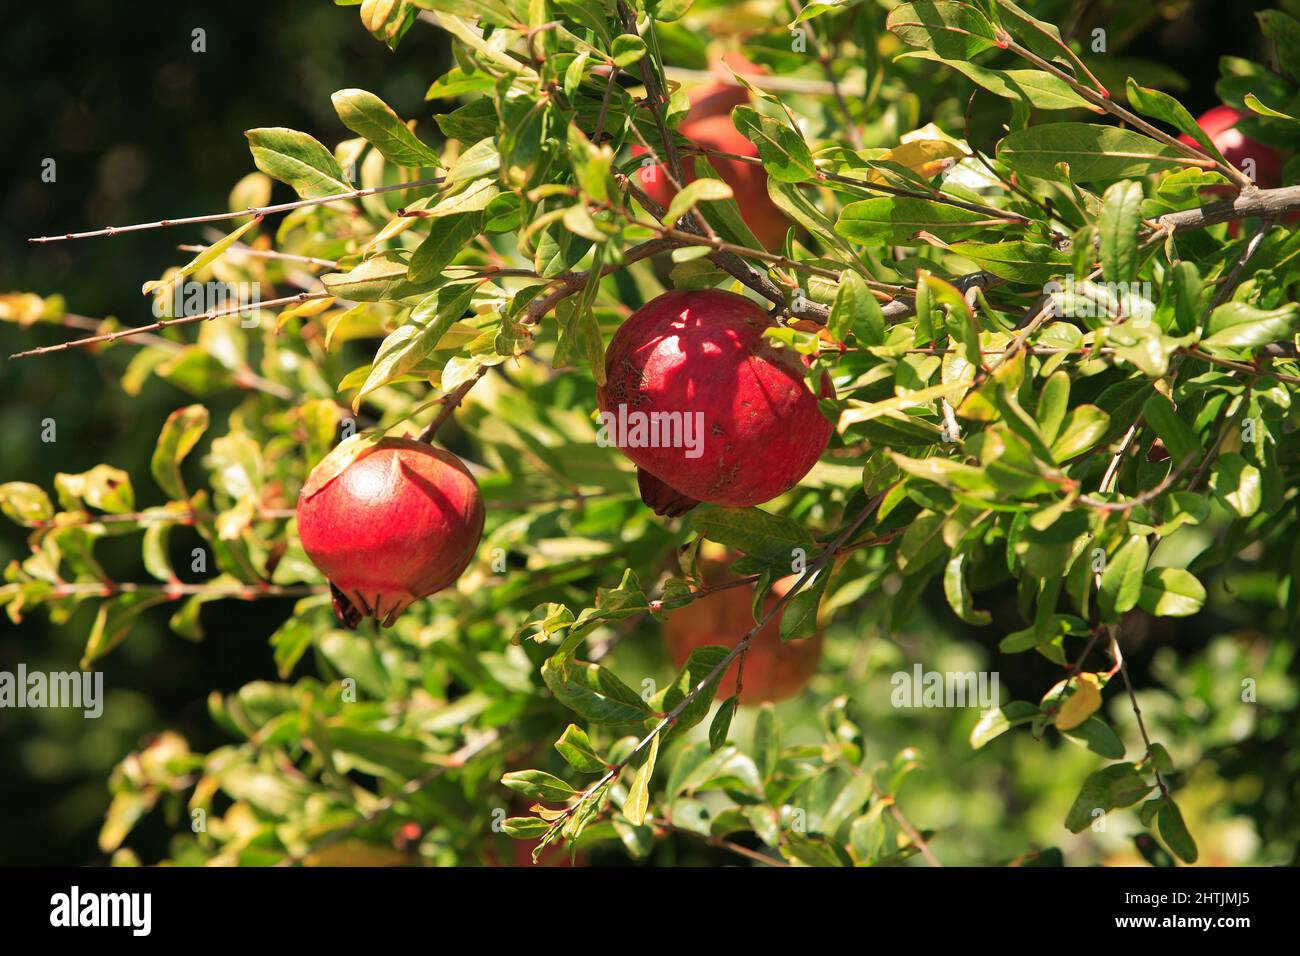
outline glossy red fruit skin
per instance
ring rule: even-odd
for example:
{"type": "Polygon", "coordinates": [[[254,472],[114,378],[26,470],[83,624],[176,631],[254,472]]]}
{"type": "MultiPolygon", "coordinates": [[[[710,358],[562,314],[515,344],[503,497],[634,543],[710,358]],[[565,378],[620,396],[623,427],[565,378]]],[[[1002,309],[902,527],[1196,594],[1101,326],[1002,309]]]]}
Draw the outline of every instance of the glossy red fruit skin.
{"type": "MultiPolygon", "coordinates": [[[[736,105],[748,105],[748,97],[743,88],[722,84],[711,84],[700,88],[691,95],[691,110],[678,129],[682,136],[703,147],[747,157],[758,157],[757,148],[737,130],[731,120],[730,112],[736,105]]],[[[742,218],[765,248],[770,250],[781,248],[790,222],[770,198],[767,189],[767,176],[761,165],[712,156],[709,161],[722,179],[731,187],[742,218]]],[[[637,170],[634,181],[652,198],[666,209],[676,192],[663,165],[650,165],[637,170]]],[[[685,183],[694,181],[694,155],[682,155],[685,183]]],[[[633,155],[644,155],[646,151],[642,146],[634,146],[633,155]]]]}
{"type": "MultiPolygon", "coordinates": [[[[754,637],[745,655],[740,703],[745,705],[784,700],[797,695],[817,670],[821,659],[822,635],[820,631],[809,637],[782,643],[779,634],[779,614],[754,637]]],[[[680,668],[696,648],[711,645],[734,646],[756,623],[752,615],[753,585],[745,585],[714,592],[667,613],[663,631],[664,640],[674,664],[680,668]]],[[[722,677],[715,695],[716,699],[724,699],[734,693],[739,662],[733,662],[722,677]]],[[[779,583],[765,604],[765,613],[795,579],[791,578],[779,583]]],[[[706,574],[706,582],[719,580],[715,576],[706,574]]]]}
{"type": "MultiPolygon", "coordinates": [[[[616,332],[606,352],[606,385],[597,389],[600,411],[618,415],[621,404],[631,413],[677,412],[701,422],[702,454],[692,459],[684,447],[622,447],[628,458],[680,494],[702,502],[738,507],[763,503],[790,489],[814,466],[827,444],[833,430],[804,381],[804,364],[794,352],[772,346],[762,333],[773,324],[767,313],[745,297],[718,290],[691,291],[671,290],[636,311],[616,332]]],[[[828,377],[822,377],[822,397],[834,394],[828,377]]]]}
{"type": "MultiPolygon", "coordinates": [[[[1249,159],[1254,161],[1256,185],[1262,188],[1275,188],[1281,181],[1282,165],[1280,156],[1277,150],[1247,137],[1236,128],[1241,119],[1251,118],[1255,115],[1226,105],[1219,105],[1209,110],[1197,119],[1197,123],[1230,164],[1239,168],[1249,159]]],[[[1185,144],[1201,148],[1192,137],[1182,133],[1179,138],[1185,144]]],[[[1236,190],[1230,187],[1214,187],[1214,192],[1232,194],[1236,190]]]]}
{"type": "Polygon", "coordinates": [[[449,452],[410,439],[386,438],[348,465],[339,475],[298,500],[297,517],[299,537],[309,557],[360,615],[372,616],[388,626],[415,600],[432,594],[453,583],[470,563],[481,539],[485,510],[476,481],[457,457],[449,452]]]}

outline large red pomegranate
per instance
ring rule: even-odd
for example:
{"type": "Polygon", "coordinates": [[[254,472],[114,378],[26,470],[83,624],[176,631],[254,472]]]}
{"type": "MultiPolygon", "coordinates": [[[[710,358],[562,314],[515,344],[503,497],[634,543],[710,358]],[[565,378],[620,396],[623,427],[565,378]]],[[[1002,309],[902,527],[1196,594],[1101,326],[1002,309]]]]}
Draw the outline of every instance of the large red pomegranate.
{"type": "Polygon", "coordinates": [[[328,459],[312,471],[300,497],[297,510],[298,532],[306,553],[331,582],[340,621],[354,628],[362,616],[372,616],[388,627],[412,602],[453,584],[469,564],[482,537],[484,509],[477,483],[456,455],[407,438],[384,438],[340,469],[328,459]]]}
{"type": "MultiPolygon", "coordinates": [[[[1281,182],[1282,164],[1278,151],[1245,136],[1236,126],[1243,119],[1250,118],[1255,115],[1223,104],[1209,110],[1197,119],[1197,123],[1230,164],[1241,169],[1247,160],[1254,160],[1255,184],[1262,188],[1274,188],[1281,182]]],[[[1186,134],[1181,134],[1179,138],[1184,144],[1200,148],[1194,139],[1186,134]]],[[[1214,187],[1219,191],[1230,194],[1236,191],[1231,187],[1214,187]]]]}
{"type": "MultiPolygon", "coordinates": [[[[804,361],[792,351],[776,348],[762,334],[773,322],[761,308],[742,296],[718,290],[691,291],[675,290],[661,295],[634,312],[615,333],[606,353],[606,384],[597,391],[606,435],[639,467],[642,498],[660,514],[680,514],[701,501],[728,506],[749,506],[765,502],[794,486],[817,463],[833,430],[804,381],[804,361]]],[[[828,376],[820,383],[823,398],[833,394],[828,376]]]]}
{"type": "MultiPolygon", "coordinates": [[[[821,631],[807,638],[782,643],[779,633],[781,615],[777,614],[753,639],[745,654],[740,702],[747,705],[790,698],[800,692],[819,667],[822,645],[821,631]]],[[[734,646],[756,624],[752,612],[754,586],[747,584],[713,592],[667,614],[662,633],[670,655],[677,667],[683,666],[694,649],[710,645],[734,646]]],[[[701,571],[705,585],[713,587],[732,579],[722,563],[701,561],[701,571]]],[[[732,662],[719,683],[715,697],[723,699],[733,694],[740,663],[732,662]]],[[[776,583],[765,605],[765,611],[792,586],[797,577],[793,576],[776,583]]]]}
{"type": "MultiPolygon", "coordinates": [[[[681,135],[702,147],[746,157],[758,157],[757,148],[735,128],[729,114],[735,106],[748,104],[748,95],[742,87],[712,82],[690,93],[691,110],[678,129],[681,135]]],[[[718,157],[710,157],[709,162],[732,190],[742,218],[765,248],[772,250],[780,248],[791,222],[772,201],[767,190],[767,176],[761,165],[718,157]]],[[[653,199],[666,209],[676,192],[663,165],[648,165],[638,169],[634,180],[653,199]]],[[[694,155],[684,155],[683,172],[686,184],[694,180],[694,155]]],[[[645,149],[638,145],[633,148],[633,155],[645,155],[645,149]]]]}

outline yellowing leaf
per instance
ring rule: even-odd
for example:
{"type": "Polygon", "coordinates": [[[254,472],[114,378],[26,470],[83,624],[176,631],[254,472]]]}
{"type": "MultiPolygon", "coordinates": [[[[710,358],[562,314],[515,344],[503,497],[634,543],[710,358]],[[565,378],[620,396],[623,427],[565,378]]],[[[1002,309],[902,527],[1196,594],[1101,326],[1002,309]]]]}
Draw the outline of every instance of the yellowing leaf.
{"type": "MultiPolygon", "coordinates": [[[[901,165],[926,178],[930,178],[950,167],[965,157],[967,152],[954,143],[936,139],[920,139],[904,143],[892,149],[876,160],[901,165]]],[[[873,172],[867,180],[873,182],[886,182],[886,176],[880,172],[873,172]]]]}
{"type": "Polygon", "coordinates": [[[1083,673],[1077,677],[1075,691],[1062,705],[1055,718],[1055,724],[1058,730],[1064,731],[1072,729],[1084,723],[1100,706],[1102,701],[1098,676],[1093,673],[1083,673]]]}
{"type": "Polygon", "coordinates": [[[221,239],[206,248],[187,264],[164,279],[151,280],[143,284],[142,292],[146,295],[167,287],[174,287],[176,283],[214,261],[218,258],[247,232],[261,221],[261,216],[251,219],[221,239]]]}

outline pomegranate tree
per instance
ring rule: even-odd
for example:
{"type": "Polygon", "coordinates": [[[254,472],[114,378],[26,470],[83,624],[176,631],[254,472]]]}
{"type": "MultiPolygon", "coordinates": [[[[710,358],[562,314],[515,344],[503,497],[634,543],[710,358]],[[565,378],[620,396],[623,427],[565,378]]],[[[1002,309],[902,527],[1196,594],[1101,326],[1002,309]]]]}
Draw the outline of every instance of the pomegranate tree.
{"type": "Polygon", "coordinates": [[[354,628],[361,618],[370,615],[387,627],[415,600],[433,594],[452,584],[468,566],[482,537],[485,512],[477,483],[461,461],[451,453],[415,440],[389,437],[353,456],[327,458],[311,473],[299,499],[297,513],[299,535],[306,553],[330,581],[337,615],[346,626],[354,628]]]}
{"type": "MultiPolygon", "coordinates": [[[[606,354],[606,384],[598,389],[598,403],[608,422],[637,416],[643,423],[678,423],[689,442],[674,444],[662,441],[667,426],[646,429],[640,441],[631,430],[619,447],[639,467],[642,498],[660,514],[680,514],[701,502],[740,507],[763,503],[793,487],[815,464],[828,443],[832,429],[805,381],[805,361],[792,351],[775,347],[763,333],[774,325],[763,309],[744,297],[719,290],[675,291],[659,296],[635,312],[615,333],[606,354]]],[[[828,377],[822,376],[822,397],[833,394],[828,377]]]]}

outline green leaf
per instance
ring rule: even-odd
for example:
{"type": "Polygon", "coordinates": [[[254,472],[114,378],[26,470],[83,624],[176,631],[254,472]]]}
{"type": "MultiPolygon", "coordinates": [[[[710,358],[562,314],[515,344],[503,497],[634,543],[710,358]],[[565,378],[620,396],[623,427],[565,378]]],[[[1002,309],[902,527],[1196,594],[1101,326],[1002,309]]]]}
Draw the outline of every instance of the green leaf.
{"type": "Polygon", "coordinates": [[[542,669],[542,678],[560,702],[588,720],[611,724],[639,722],[652,715],[650,708],[635,692],[606,669],[593,663],[577,661],[556,662],[548,658],[542,669]]]}
{"type": "Polygon", "coordinates": [[[1042,438],[1050,446],[1058,437],[1067,412],[1070,390],[1070,377],[1063,369],[1053,373],[1043,386],[1039,396],[1035,416],[1042,438]]]}
{"type": "Polygon", "coordinates": [[[1172,798],[1166,798],[1160,805],[1157,817],[1160,834],[1174,854],[1187,863],[1194,863],[1198,858],[1198,849],[1196,843],[1187,828],[1179,808],[1172,798]]]}
{"type": "Polygon", "coordinates": [[[1100,254],[1104,277],[1111,282],[1132,283],[1137,277],[1139,264],[1138,235],[1141,225],[1142,185],[1135,181],[1125,181],[1110,186],[1103,195],[1098,227],[1100,254]]]}
{"type": "Polygon", "coordinates": [[[1061,732],[1066,736],[1083,743],[1088,749],[1108,759],[1122,759],[1126,751],[1122,741],[1112,727],[1095,713],[1080,725],[1061,732]]]}
{"type": "Polygon", "coordinates": [[[130,477],[124,470],[105,464],[100,464],[85,472],[77,474],[57,473],[54,482],[56,494],[63,508],[70,510],[80,507],[81,503],[89,507],[116,514],[124,514],[134,510],[135,500],[130,477]]]}
{"type": "Polygon", "coordinates": [[[639,35],[631,34],[620,34],[613,39],[611,46],[611,54],[617,67],[625,69],[641,60],[646,54],[647,50],[645,42],[639,35]]]}
{"type": "Polygon", "coordinates": [[[1211,348],[1250,348],[1288,340],[1300,326],[1300,304],[1290,303],[1274,310],[1260,310],[1242,302],[1228,302],[1214,309],[1206,324],[1202,345],[1211,348]]]}
{"type": "Polygon", "coordinates": [[[342,170],[335,158],[322,144],[306,133],[284,128],[261,128],[245,131],[256,167],[271,177],[292,187],[302,199],[317,198],[353,191],[352,185],[346,181],[342,170]]]}
{"type": "Polygon", "coordinates": [[[1150,568],[1144,576],[1140,597],[1140,603],[1143,609],[1156,616],[1171,617],[1189,616],[1200,611],[1206,599],[1206,590],[1195,576],[1185,569],[1169,567],[1150,568]]]}
{"type": "Polygon", "coordinates": [[[1049,279],[1071,271],[1070,256],[1047,244],[1014,241],[993,243],[966,241],[953,243],[948,248],[949,252],[971,260],[984,270],[1009,281],[1042,287],[1049,279]]]}
{"type": "Polygon", "coordinates": [[[964,552],[952,556],[946,564],[944,576],[944,590],[949,604],[954,612],[962,621],[977,626],[987,625],[992,618],[989,612],[975,609],[966,579],[966,567],[970,556],[964,552]]]}
{"type": "Polygon", "coordinates": [[[723,701],[714,716],[709,728],[709,747],[711,751],[717,751],[726,743],[732,720],[736,712],[739,702],[737,696],[733,694],[723,701]]]}
{"type": "Polygon", "coordinates": [[[1051,452],[1055,462],[1065,462],[1089,450],[1106,435],[1110,424],[1110,416],[1096,405],[1083,404],[1070,411],[1063,424],[1059,435],[1051,446],[1051,452]]]}
{"type": "Polygon", "coordinates": [[[1200,323],[1202,312],[1203,283],[1199,271],[1194,263],[1184,260],[1173,267],[1170,278],[1173,286],[1174,312],[1173,332],[1180,335],[1188,334],[1197,329],[1200,323]]]}
{"type": "Polygon", "coordinates": [[[500,189],[493,177],[485,177],[472,182],[463,189],[447,195],[428,211],[434,219],[484,210],[500,195],[500,189]]]}
{"type": "Polygon", "coordinates": [[[661,734],[657,734],[651,739],[647,756],[635,773],[622,808],[623,815],[635,826],[640,826],[644,823],[649,803],[649,786],[657,759],[661,734]]]}
{"type": "Polygon", "coordinates": [[[983,712],[970,734],[970,745],[972,749],[980,749],[992,740],[1013,727],[1030,722],[1040,714],[1040,708],[1032,703],[1024,701],[1012,701],[998,709],[983,712]]]}
{"type": "Polygon", "coordinates": [[[431,294],[412,310],[409,320],[385,338],[376,355],[369,374],[353,400],[353,407],[357,408],[366,396],[405,375],[417,366],[434,348],[453,323],[459,319],[468,307],[477,288],[476,281],[460,285],[451,285],[431,294]]]}
{"type": "Polygon", "coordinates": [[[734,508],[710,507],[692,512],[691,524],[695,531],[704,537],[770,563],[790,567],[798,550],[805,556],[816,549],[816,542],[804,526],[788,518],[763,511],[757,508],[734,508]]]}
{"type": "Polygon", "coordinates": [[[1051,110],[1087,109],[1097,113],[1101,110],[1077,94],[1065,81],[1048,73],[1034,69],[989,69],[964,60],[945,59],[931,50],[916,50],[899,55],[895,60],[920,59],[941,63],[956,70],[981,87],[999,96],[1021,102],[1038,109],[1051,110]]]}
{"type": "Polygon", "coordinates": [[[818,611],[830,577],[829,570],[822,569],[790,599],[782,609],[779,626],[779,635],[782,642],[808,637],[814,634],[818,629],[818,611]]]}
{"type": "Polygon", "coordinates": [[[117,595],[101,603],[94,622],[79,666],[84,670],[90,669],[94,662],[108,653],[123,641],[142,612],[169,599],[162,593],[147,591],[138,591],[117,595]]]}
{"type": "Polygon", "coordinates": [[[731,187],[721,180],[712,178],[702,178],[689,183],[673,197],[666,211],[663,222],[670,225],[676,222],[684,216],[700,202],[729,199],[734,196],[731,187]]]}
{"type": "Polygon", "coordinates": [[[1108,812],[1113,809],[1132,805],[1153,789],[1131,763],[1112,764],[1088,776],[1079,794],[1067,815],[1066,827],[1076,834],[1090,826],[1096,817],[1096,811],[1108,812]]]}
{"type": "Polygon", "coordinates": [[[760,776],[763,780],[769,780],[776,769],[781,747],[781,726],[771,703],[764,703],[760,708],[756,718],[753,736],[752,754],[760,776]]]}
{"type": "Polygon", "coordinates": [[[602,773],[607,769],[604,761],[600,758],[585,731],[573,724],[569,724],[555,744],[555,748],[570,766],[579,772],[590,773],[602,773]]]}
{"type": "Polygon", "coordinates": [[[151,461],[151,471],[159,486],[168,497],[175,500],[183,499],[187,496],[181,473],[181,462],[193,449],[209,426],[209,413],[206,407],[196,404],[173,411],[168,417],[160,433],[151,461]]]}
{"type": "Polygon", "coordinates": [[[985,231],[988,227],[971,224],[988,222],[990,214],[917,198],[891,196],[874,198],[853,202],[844,207],[835,226],[836,233],[852,241],[865,244],[906,243],[917,231],[929,231],[942,238],[958,239],[985,231]]]}
{"type": "Polygon", "coordinates": [[[576,794],[575,790],[563,780],[541,770],[532,769],[506,773],[501,779],[502,784],[513,791],[530,798],[551,802],[564,802],[576,794]]]}
{"type": "Polygon", "coordinates": [[[161,289],[174,289],[182,280],[218,259],[245,234],[259,223],[259,219],[253,218],[217,241],[209,245],[188,263],[164,279],[151,280],[143,284],[142,292],[147,295],[161,289]]]}
{"type": "Polygon", "coordinates": [[[19,524],[31,527],[50,520],[54,514],[54,507],[45,491],[37,485],[24,482],[9,482],[0,485],[0,510],[11,520],[19,524]]]}
{"type": "Polygon", "coordinates": [[[1066,181],[1066,177],[1058,167],[1061,162],[1069,165],[1068,181],[1079,182],[1134,178],[1163,170],[1194,164],[1179,151],[1136,132],[1116,127],[1078,123],[1050,123],[1029,127],[1013,132],[1001,140],[997,148],[997,158],[1019,173],[1051,180],[1066,181]]]}
{"type": "Polygon", "coordinates": [[[344,89],[334,93],[331,99],[340,120],[346,127],[369,141],[386,158],[396,165],[410,167],[441,167],[438,154],[415,136],[391,108],[373,93],[359,89],[344,89]]]}
{"type": "MultiPolygon", "coordinates": [[[[654,709],[663,712],[674,712],[715,669],[729,653],[730,649],[719,645],[707,645],[693,650],[680,672],[674,679],[653,701],[654,709]]],[[[669,732],[675,735],[681,733],[702,721],[711,707],[718,686],[725,672],[725,668],[711,678],[681,711],[669,732]]]]}
{"type": "Polygon", "coordinates": [[[800,133],[774,118],[757,112],[750,107],[738,106],[732,111],[734,125],[757,149],[764,168],[770,178],[778,182],[797,183],[816,179],[817,171],[810,150],[800,133]]]}
{"type": "Polygon", "coordinates": [[[1136,605],[1140,597],[1143,579],[1149,557],[1149,547],[1145,535],[1135,535],[1130,536],[1118,550],[1109,558],[1102,576],[1098,599],[1103,621],[1114,624],[1124,614],[1136,605]]]}
{"type": "Polygon", "coordinates": [[[515,817],[504,820],[501,825],[502,831],[512,838],[522,840],[534,839],[541,836],[549,830],[551,825],[546,821],[538,817],[515,817]]]}
{"type": "Polygon", "coordinates": [[[929,48],[945,59],[966,60],[998,44],[994,27],[983,13],[969,3],[934,0],[931,2],[912,2],[899,4],[889,15],[885,27],[911,46],[929,48]]]}
{"type": "Polygon", "coordinates": [[[466,248],[482,229],[483,213],[476,211],[446,216],[434,222],[429,235],[420,244],[412,255],[407,271],[407,278],[413,283],[423,283],[435,279],[460,252],[466,248]]]}
{"type": "Polygon", "coordinates": [[[1182,462],[1187,456],[1197,454],[1201,451],[1201,445],[1196,435],[1180,416],[1169,399],[1157,393],[1152,395],[1143,405],[1143,415],[1162,441],[1174,464],[1182,462]]]}
{"type": "Polygon", "coordinates": [[[867,346],[884,344],[885,319],[880,305],[862,277],[852,270],[846,270],[833,303],[827,326],[829,333],[837,340],[843,342],[851,332],[860,345],[867,346]]]}
{"type": "Polygon", "coordinates": [[[327,273],[320,278],[327,290],[342,299],[370,302],[402,299],[419,295],[425,295],[433,290],[436,279],[425,282],[412,282],[408,277],[408,263],[393,255],[381,254],[360,263],[346,272],[327,273]]]}
{"type": "Polygon", "coordinates": [[[1262,480],[1260,470],[1236,452],[1222,454],[1213,466],[1209,486],[1211,490],[1220,500],[1240,517],[1249,518],[1257,512],[1262,501],[1262,480]]]}
{"type": "MultiPolygon", "coordinates": [[[[1279,66],[1293,77],[1300,75],[1300,22],[1293,16],[1281,10],[1271,9],[1255,12],[1263,34],[1276,43],[1279,66]]],[[[1290,8],[1295,9],[1292,3],[1290,8]]]]}
{"type": "Polygon", "coordinates": [[[1226,163],[1223,155],[1185,107],[1175,98],[1159,90],[1142,87],[1130,76],[1126,85],[1127,96],[1131,105],[1141,113],[1168,123],[1195,140],[1209,156],[1226,163]]]}
{"type": "Polygon", "coordinates": [[[1264,103],[1253,93],[1249,93],[1243,98],[1244,105],[1254,113],[1272,119],[1283,120],[1295,124],[1300,124],[1300,118],[1270,107],[1264,103]]]}

